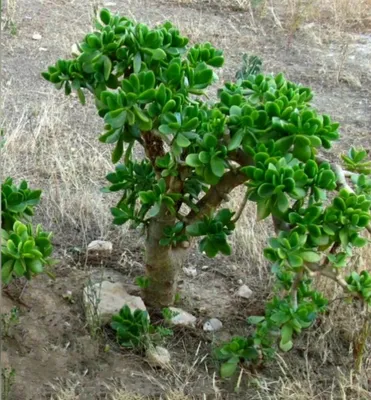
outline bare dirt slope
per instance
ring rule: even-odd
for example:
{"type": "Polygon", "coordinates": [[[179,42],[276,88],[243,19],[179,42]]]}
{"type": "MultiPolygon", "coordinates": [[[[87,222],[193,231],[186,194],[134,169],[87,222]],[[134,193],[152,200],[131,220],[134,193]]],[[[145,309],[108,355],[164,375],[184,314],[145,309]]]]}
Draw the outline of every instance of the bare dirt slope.
{"type": "MultiPolygon", "coordinates": [[[[3,339],[3,347],[17,376],[9,400],[69,399],[135,399],[126,394],[132,392],[156,398],[167,395],[170,400],[185,398],[207,399],[357,399],[370,399],[367,379],[356,391],[349,380],[352,327],[343,322],[345,313],[340,308],[329,322],[306,334],[293,352],[269,366],[253,379],[246,374],[242,378],[240,390],[235,392],[236,381],[224,383],[215,378],[216,366],[209,354],[214,342],[245,331],[245,318],[262,312],[269,287],[269,275],[261,251],[270,226],[255,223],[253,207],[248,208],[240,226],[233,237],[234,257],[211,261],[193,252],[188,263],[200,271],[196,280],[184,276],[181,286],[181,306],[198,316],[200,324],[208,317],[219,317],[225,328],[215,337],[204,334],[201,329],[177,331],[168,346],[174,359],[173,370],[165,372],[153,371],[140,357],[116,350],[109,334],[91,340],[81,305],[81,292],[91,273],[104,269],[107,276],[117,279],[117,273],[133,292],[134,277],[142,274],[142,251],[139,233],[112,228],[108,207],[116,199],[104,196],[98,191],[104,184],[104,176],[111,168],[108,149],[96,140],[102,126],[91,103],[82,108],[75,97],[67,99],[41,78],[40,73],[56,60],[68,56],[72,44],[90,30],[95,7],[104,5],[93,0],[14,0],[13,22],[2,31],[2,123],[6,130],[7,144],[2,157],[0,175],[28,179],[32,185],[44,189],[43,203],[37,217],[47,228],[54,231],[57,256],[62,261],[55,271],[58,279],[54,282],[44,277],[36,278],[25,290],[21,299],[30,309],[3,297],[1,313],[16,305],[21,309],[20,323],[13,329],[13,337],[3,339]],[[115,250],[111,260],[100,267],[86,264],[82,255],[89,240],[108,237],[114,242],[115,250]],[[254,299],[244,304],[232,296],[241,280],[254,290],[254,299]],[[73,305],[62,297],[68,290],[72,291],[73,305]]],[[[169,19],[194,41],[209,41],[225,50],[226,64],[220,75],[220,83],[233,78],[244,53],[256,54],[263,59],[266,72],[284,72],[288,78],[312,87],[316,93],[315,103],[319,109],[342,123],[342,139],[336,146],[332,158],[351,145],[371,146],[371,112],[370,83],[371,34],[366,29],[352,29],[342,33],[328,25],[303,21],[295,32],[287,28],[289,17],[283,7],[269,8],[262,18],[247,9],[205,1],[192,2],[182,1],[118,0],[109,8],[152,25],[169,19]]],[[[19,285],[9,289],[15,297],[23,288],[19,285]]]]}

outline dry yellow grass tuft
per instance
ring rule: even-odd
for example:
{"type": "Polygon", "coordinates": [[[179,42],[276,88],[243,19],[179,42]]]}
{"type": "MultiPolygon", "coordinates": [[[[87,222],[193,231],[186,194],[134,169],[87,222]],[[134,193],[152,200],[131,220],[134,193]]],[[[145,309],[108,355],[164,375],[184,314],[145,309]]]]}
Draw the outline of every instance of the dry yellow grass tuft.
{"type": "MultiPolygon", "coordinates": [[[[39,213],[54,231],[62,230],[66,226],[79,229],[84,236],[87,231],[94,229],[100,237],[104,238],[112,225],[112,219],[109,210],[109,202],[115,196],[104,197],[99,189],[106,184],[105,177],[106,173],[113,170],[110,160],[109,148],[99,146],[96,129],[89,122],[94,114],[88,107],[79,109],[88,114],[75,114],[73,101],[61,97],[54,92],[45,94],[45,99],[34,109],[25,108],[21,114],[3,122],[6,142],[2,154],[2,161],[1,178],[11,176],[18,181],[22,179],[27,179],[32,187],[44,189],[39,213]],[[79,128],[72,127],[68,122],[77,117],[81,122],[79,128]],[[81,134],[78,129],[84,129],[84,126],[91,131],[86,134],[81,134]]],[[[4,92],[5,103],[12,98],[12,94],[4,92]]]]}
{"type": "MultiPolygon", "coordinates": [[[[257,221],[256,212],[256,203],[248,202],[236,226],[236,228],[231,237],[233,252],[234,257],[241,262],[243,259],[244,266],[249,272],[249,274],[257,274],[261,278],[266,275],[267,269],[267,264],[263,254],[263,250],[267,245],[267,241],[272,232],[272,227],[270,222],[264,221],[261,222],[257,221]]],[[[230,206],[233,211],[237,211],[241,203],[245,193],[245,188],[237,188],[233,193],[230,201],[226,206],[226,208],[230,206]]]]}
{"type": "MultiPolygon", "coordinates": [[[[210,0],[208,4],[212,3],[236,10],[247,11],[251,14],[253,11],[257,17],[271,17],[275,24],[285,28],[291,32],[297,30],[302,24],[314,22],[328,27],[332,30],[342,31],[351,30],[371,30],[371,0],[224,0],[218,1],[214,0],[210,0]]],[[[201,0],[178,0],[179,3],[194,3],[205,4],[201,0]]]]}

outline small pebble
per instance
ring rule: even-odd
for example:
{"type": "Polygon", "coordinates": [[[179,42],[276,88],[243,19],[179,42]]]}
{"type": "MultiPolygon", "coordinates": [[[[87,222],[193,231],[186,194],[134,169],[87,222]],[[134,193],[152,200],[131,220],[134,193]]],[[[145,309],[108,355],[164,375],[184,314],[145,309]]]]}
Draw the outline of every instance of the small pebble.
{"type": "Polygon", "coordinates": [[[196,268],[192,267],[187,268],[186,266],[185,268],[184,266],[183,271],[188,277],[192,277],[193,278],[197,276],[197,272],[196,268]]]}
{"type": "Polygon", "coordinates": [[[206,322],[205,323],[203,326],[203,330],[209,332],[213,332],[217,331],[221,329],[223,325],[221,321],[219,319],[215,318],[212,318],[206,322]]]}

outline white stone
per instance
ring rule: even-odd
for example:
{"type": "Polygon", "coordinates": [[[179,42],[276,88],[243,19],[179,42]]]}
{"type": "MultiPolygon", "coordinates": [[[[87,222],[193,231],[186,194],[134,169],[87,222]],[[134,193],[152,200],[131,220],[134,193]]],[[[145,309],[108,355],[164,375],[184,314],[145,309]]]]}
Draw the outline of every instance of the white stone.
{"type": "Polygon", "coordinates": [[[209,268],[209,266],[205,265],[204,266],[203,265],[201,269],[204,271],[208,270],[209,268]]]}
{"type": "Polygon", "coordinates": [[[42,38],[41,34],[39,33],[34,33],[32,37],[33,40],[41,40],[42,38]]]}
{"type": "Polygon", "coordinates": [[[186,326],[190,326],[195,327],[196,322],[197,318],[191,314],[179,308],[173,307],[169,307],[170,311],[175,315],[170,319],[170,322],[174,325],[186,326]]]}
{"type": "Polygon", "coordinates": [[[108,7],[115,6],[117,5],[115,4],[117,3],[113,2],[108,1],[110,2],[105,2],[104,5],[108,7]]]}
{"type": "Polygon", "coordinates": [[[89,256],[91,256],[103,258],[108,256],[112,253],[113,247],[112,243],[108,241],[98,240],[94,240],[88,245],[87,250],[89,256]]]}
{"type": "Polygon", "coordinates": [[[152,347],[152,346],[147,349],[146,354],[147,361],[152,367],[159,368],[168,368],[170,365],[170,361],[171,359],[169,351],[165,348],[160,346],[152,347]]]}
{"type": "Polygon", "coordinates": [[[196,268],[192,267],[186,268],[188,267],[184,267],[183,269],[183,273],[184,272],[186,276],[191,277],[193,278],[197,276],[197,272],[196,268]]]}
{"type": "Polygon", "coordinates": [[[236,282],[240,285],[244,284],[243,283],[243,280],[241,279],[240,279],[236,282]]]}
{"type": "Polygon", "coordinates": [[[146,312],[146,308],[142,299],[138,296],[133,296],[128,293],[120,282],[112,283],[108,281],[103,281],[103,282],[90,285],[84,288],[83,297],[87,318],[88,320],[98,314],[102,326],[111,322],[112,315],[116,314],[126,305],[130,308],[133,313],[137,308],[146,312]]]}
{"type": "Polygon", "coordinates": [[[237,293],[238,296],[243,298],[248,299],[252,296],[253,292],[252,291],[248,286],[244,284],[239,289],[237,293]]]}
{"type": "Polygon", "coordinates": [[[40,46],[39,51],[43,51],[44,52],[48,51],[48,49],[43,47],[41,47],[40,46]]]}
{"type": "Polygon", "coordinates": [[[219,319],[215,318],[212,318],[206,322],[205,323],[203,326],[203,330],[209,332],[213,332],[217,331],[221,329],[223,325],[221,321],[219,319]]]}

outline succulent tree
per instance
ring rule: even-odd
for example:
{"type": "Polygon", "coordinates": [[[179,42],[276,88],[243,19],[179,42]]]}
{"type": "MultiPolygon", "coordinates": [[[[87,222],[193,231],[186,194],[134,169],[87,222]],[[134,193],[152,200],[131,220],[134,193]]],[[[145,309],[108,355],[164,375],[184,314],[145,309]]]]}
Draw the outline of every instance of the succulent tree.
{"type": "Polygon", "coordinates": [[[112,160],[116,165],[116,171],[106,176],[110,184],[105,191],[122,192],[121,200],[112,210],[115,224],[131,223],[146,228],[146,264],[147,278],[144,293],[146,304],[165,307],[174,301],[178,273],[192,245],[198,240],[200,250],[211,258],[219,253],[228,256],[232,251],[228,240],[248,200],[256,202],[258,219],[273,218],[277,236],[270,239],[264,256],[272,263],[277,285],[274,298],[267,305],[265,316],[253,317],[249,321],[256,325],[255,333],[247,339],[238,338],[217,351],[217,357],[224,361],[223,376],[232,374],[242,359],[258,360],[271,354],[272,345],[278,335],[282,351],[291,349],[295,335],[312,324],[317,314],[326,308],[327,301],[312,285],[313,276],[324,276],[337,282],[350,295],[367,303],[371,300],[371,279],[368,272],[344,274],[343,270],[352,254],[353,248],[365,245],[367,240],[360,235],[370,224],[370,164],[364,151],[351,150],[343,159],[348,172],[320,157],[320,151],[330,149],[333,141],[339,139],[338,125],[327,115],[321,115],[311,106],[312,90],[288,81],[282,74],[274,76],[259,73],[260,65],[255,58],[253,68],[245,68],[234,83],[228,83],[218,91],[218,100],[209,102],[208,87],[218,80],[214,70],[224,64],[223,54],[209,43],[192,45],[168,22],[153,29],[102,9],[95,29],[78,46],[72,59],[59,61],[42,75],[68,95],[75,90],[81,102],[85,102],[85,92],[91,92],[100,116],[104,119],[104,131],[99,141],[113,145],[112,160]],[[246,187],[246,194],[237,211],[222,207],[229,194],[238,186],[246,187]]]}

